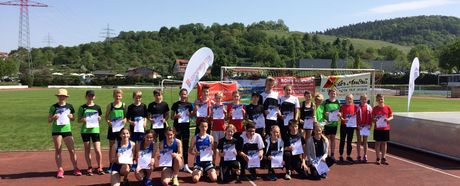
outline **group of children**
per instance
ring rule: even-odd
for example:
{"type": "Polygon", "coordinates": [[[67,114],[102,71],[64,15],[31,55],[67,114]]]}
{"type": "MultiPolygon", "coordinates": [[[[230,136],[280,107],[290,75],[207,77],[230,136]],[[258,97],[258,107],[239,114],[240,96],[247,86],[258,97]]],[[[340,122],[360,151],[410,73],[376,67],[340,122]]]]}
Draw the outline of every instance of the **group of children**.
{"type": "MultiPolygon", "coordinates": [[[[200,98],[192,105],[188,100],[186,89],[180,89],[179,94],[180,99],[171,106],[171,114],[168,104],[162,100],[163,95],[161,90],[153,90],[154,101],[147,106],[142,103],[142,91],[133,91],[133,103],[127,107],[122,101],[123,92],[119,88],[113,91],[114,101],[107,106],[104,118],[108,126],[109,153],[111,181],[112,185],[119,185],[122,178],[124,183],[128,182],[127,175],[133,171],[137,179],[147,185],[152,185],[151,174],[157,161],[158,166],[162,167],[161,176],[162,185],[179,185],[178,172],[182,170],[191,174],[193,182],[198,182],[201,177],[207,177],[211,182],[218,181],[227,182],[233,179],[239,182],[243,177],[252,180],[257,179],[256,169],[265,167],[268,171],[267,180],[277,180],[274,169],[286,169],[284,179],[290,180],[294,170],[302,178],[320,179],[326,177],[330,166],[335,163],[335,135],[340,124],[339,161],[344,161],[343,155],[345,140],[347,145],[347,162],[356,162],[351,156],[352,148],[351,144],[355,130],[358,141],[357,150],[357,161],[367,162],[367,140],[374,122],[374,138],[376,142],[377,164],[388,164],[385,155],[390,128],[389,121],[393,118],[391,108],[384,103],[384,98],[380,94],[376,96],[377,105],[373,108],[369,105],[367,95],[361,95],[359,105],[353,104],[353,94],[347,95],[345,104],[340,104],[336,98],[336,90],[332,89],[328,92],[329,98],[325,100],[321,94],[312,95],[309,91],[304,92],[304,101],[300,103],[290,86],[284,87],[283,97],[274,91],[275,79],[268,76],[264,92],[251,94],[251,104],[245,105],[240,102],[240,95],[238,91],[232,92],[233,102],[225,105],[222,92],[215,93],[213,101],[208,97],[209,89],[204,87],[200,98]],[[190,139],[190,122],[196,116],[196,128],[194,136],[190,139]],[[189,167],[188,154],[194,156],[193,167],[189,167]],[[167,122],[168,118],[174,121],[170,127],[167,122]],[[124,127],[124,123],[129,123],[129,129],[124,127]],[[215,168],[218,159],[219,171],[215,168]],[[364,150],[361,158],[361,145],[364,150]],[[246,170],[250,173],[247,177],[246,170]]],[[[85,93],[86,103],[79,107],[76,120],[81,124],[81,135],[84,143],[85,157],[88,167],[85,173],[89,176],[95,173],[101,175],[106,173],[102,165],[99,125],[102,119],[101,107],[94,103],[95,91],[89,90],[85,93]],[[96,154],[97,168],[93,169],[91,161],[91,140],[96,154]]],[[[66,102],[68,95],[66,89],[59,89],[57,94],[58,102],[51,106],[48,119],[52,126],[52,134],[56,151],[55,156],[58,169],[57,178],[64,178],[61,156],[61,144],[63,139],[69,151],[74,168],[73,174],[77,176],[83,175],[78,167],[70,125],[70,121],[75,119],[73,106],[66,102]]]]}

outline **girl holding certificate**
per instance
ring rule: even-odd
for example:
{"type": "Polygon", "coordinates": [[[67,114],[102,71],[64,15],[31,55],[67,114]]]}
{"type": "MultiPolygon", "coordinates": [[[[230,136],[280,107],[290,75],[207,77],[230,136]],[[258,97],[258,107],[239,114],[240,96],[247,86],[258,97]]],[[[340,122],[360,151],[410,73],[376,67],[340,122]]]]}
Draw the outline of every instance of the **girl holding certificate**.
{"type": "Polygon", "coordinates": [[[254,124],[256,128],[256,133],[260,134],[263,139],[265,136],[265,123],[264,110],[263,105],[259,104],[259,96],[260,96],[257,92],[253,92],[251,96],[251,100],[250,104],[246,106],[246,118],[249,122],[254,124]]]}
{"type": "Polygon", "coordinates": [[[58,102],[52,105],[49,110],[48,121],[51,125],[52,135],[53,140],[55,149],[55,160],[58,170],[56,178],[64,178],[64,171],[62,165],[62,157],[61,153],[62,149],[62,139],[66,145],[69,152],[70,156],[74,169],[73,174],[76,176],[82,176],[81,172],[78,168],[77,159],[74,146],[74,140],[71,131],[70,121],[74,119],[74,109],[72,105],[67,102],[68,94],[66,89],[59,89],[56,95],[58,102]]]}
{"type": "MultiPolygon", "coordinates": [[[[158,136],[158,142],[164,140],[165,138],[164,131],[167,126],[167,122],[166,121],[169,115],[169,107],[167,103],[163,101],[163,93],[161,89],[157,89],[153,91],[154,98],[154,102],[153,102],[149,104],[147,109],[148,113],[148,119],[151,123],[151,127],[155,132],[158,136]]],[[[155,141],[157,141],[156,137],[155,135],[155,141]]]]}
{"type": "MultiPolygon", "coordinates": [[[[209,87],[204,85],[201,91],[201,97],[195,101],[195,103],[194,112],[196,116],[196,120],[195,125],[196,123],[195,135],[197,135],[198,134],[200,130],[199,125],[202,121],[204,121],[208,122],[209,120],[210,113],[212,102],[212,100],[208,98],[209,91],[209,87]]],[[[211,132],[211,127],[209,127],[206,132],[208,134],[212,133],[211,132]]]]}
{"type": "Polygon", "coordinates": [[[358,118],[357,139],[357,156],[358,154],[357,160],[361,162],[360,150],[361,152],[361,144],[363,147],[363,155],[362,162],[366,163],[368,159],[367,158],[367,151],[368,145],[367,141],[370,134],[371,125],[372,121],[372,108],[368,103],[367,105],[368,100],[367,96],[368,95],[364,94],[360,96],[360,104],[358,110],[357,116],[358,118]]]}
{"type": "Polygon", "coordinates": [[[152,180],[150,177],[151,174],[154,169],[155,161],[154,157],[155,153],[155,132],[152,130],[148,130],[145,132],[144,139],[137,147],[136,150],[137,163],[138,163],[137,167],[135,171],[135,176],[137,180],[142,181],[143,181],[146,186],[152,186],[152,180]]]}
{"type": "MultiPolygon", "coordinates": [[[[171,109],[174,113],[171,113],[171,119],[174,120],[174,129],[175,127],[177,133],[176,137],[182,141],[182,147],[185,152],[188,152],[189,146],[188,141],[189,143],[190,131],[190,117],[192,116],[193,108],[192,104],[188,102],[188,93],[187,89],[181,89],[179,92],[180,100],[176,102],[173,104],[171,109]]],[[[183,162],[184,160],[184,164],[183,171],[185,172],[192,173],[192,172],[188,166],[188,153],[184,153],[183,155],[184,157],[183,162]]]]}
{"type": "MultiPolygon", "coordinates": [[[[222,102],[223,97],[223,93],[221,92],[216,92],[214,96],[215,99],[211,107],[211,114],[212,128],[212,132],[211,132],[214,139],[220,139],[224,137],[225,125],[225,120],[227,113],[227,112],[226,108],[222,102]]],[[[218,145],[216,140],[214,146],[215,147],[218,145]]],[[[216,153],[217,152],[215,148],[213,150],[215,155],[216,153]]],[[[213,163],[215,163],[215,160],[213,160],[213,163]]]]}
{"type": "Polygon", "coordinates": [[[111,161],[112,165],[111,170],[111,185],[120,185],[120,179],[122,175],[124,178],[123,185],[128,185],[128,175],[130,171],[131,167],[133,163],[134,155],[135,147],[134,149],[135,143],[130,140],[130,131],[126,128],[122,128],[120,132],[120,138],[122,139],[112,146],[112,153],[111,161]]]}
{"type": "Polygon", "coordinates": [[[127,113],[127,120],[130,125],[131,140],[135,142],[137,147],[140,142],[144,140],[144,136],[146,125],[147,112],[147,108],[145,104],[141,102],[142,98],[142,92],[139,90],[137,90],[133,92],[133,97],[134,103],[128,106],[127,113]]]}
{"type": "Polygon", "coordinates": [[[260,168],[260,162],[263,157],[263,150],[265,146],[261,137],[259,134],[255,133],[255,125],[249,122],[246,126],[246,131],[241,134],[240,139],[240,144],[241,148],[240,149],[238,159],[242,167],[241,172],[241,177],[245,177],[245,169],[247,168],[251,175],[249,178],[251,181],[257,179],[256,168],[260,168]]]}
{"type": "Polygon", "coordinates": [[[240,171],[241,167],[239,162],[236,159],[237,151],[241,151],[240,147],[238,144],[238,140],[235,138],[233,136],[236,130],[234,126],[230,124],[226,127],[225,136],[219,140],[217,148],[219,152],[220,157],[220,164],[219,166],[220,170],[219,177],[222,182],[228,182],[230,175],[235,175],[236,182],[240,182],[240,171]]]}
{"type": "Polygon", "coordinates": [[[339,102],[336,98],[336,94],[337,94],[336,90],[333,88],[328,91],[329,98],[323,102],[322,106],[324,110],[323,111],[323,116],[327,123],[324,127],[324,133],[328,138],[330,142],[330,156],[334,159],[335,159],[334,155],[335,145],[335,138],[337,131],[338,121],[338,117],[340,106],[341,106],[339,102]]]}
{"type": "Polygon", "coordinates": [[[270,129],[272,125],[276,125],[280,126],[283,124],[277,124],[283,122],[277,119],[281,117],[281,113],[279,109],[279,97],[278,92],[274,91],[273,89],[275,85],[275,80],[273,77],[269,76],[266,80],[265,85],[265,91],[260,94],[259,103],[261,106],[262,104],[264,108],[265,120],[266,127],[265,125],[265,134],[269,134],[270,133],[270,129]]]}
{"type": "Polygon", "coordinates": [[[352,157],[351,158],[352,146],[352,142],[355,129],[356,131],[357,125],[357,116],[358,106],[354,104],[353,99],[354,101],[353,96],[352,94],[347,94],[345,100],[347,102],[340,107],[340,111],[339,116],[341,120],[340,130],[340,134],[339,153],[340,154],[339,161],[343,162],[344,160],[343,155],[344,151],[345,141],[346,139],[347,147],[347,156],[346,160],[350,162],[350,163],[354,163],[354,161],[352,157]]]}
{"type": "Polygon", "coordinates": [[[377,105],[372,110],[372,115],[375,123],[374,130],[375,149],[377,158],[376,160],[376,164],[380,164],[389,165],[385,157],[387,149],[387,143],[390,139],[390,125],[389,123],[393,118],[392,108],[384,103],[384,96],[378,93],[376,96],[377,105]]]}
{"type": "Polygon", "coordinates": [[[304,99],[306,100],[301,103],[300,114],[300,121],[301,125],[303,125],[305,139],[309,139],[310,136],[313,128],[313,124],[316,123],[316,117],[315,105],[312,101],[312,96],[310,91],[305,91],[304,94],[304,99]]]}
{"type": "Polygon", "coordinates": [[[102,164],[100,138],[100,130],[99,123],[101,120],[102,111],[100,106],[94,103],[95,95],[94,90],[87,90],[85,96],[87,103],[79,107],[78,114],[78,122],[82,123],[81,132],[81,136],[83,141],[85,158],[88,167],[86,175],[88,176],[92,176],[93,172],[91,158],[91,140],[92,140],[96,157],[98,167],[96,170],[98,175],[105,175],[102,164]]]}
{"type": "Polygon", "coordinates": [[[213,158],[213,150],[214,140],[212,136],[206,133],[209,124],[205,121],[201,121],[201,123],[199,123],[200,133],[195,136],[195,138],[192,138],[191,144],[191,148],[189,149],[189,153],[195,155],[195,164],[193,168],[192,179],[194,183],[197,183],[203,174],[206,173],[207,177],[209,178],[211,182],[215,182],[217,179],[217,175],[216,171],[212,162],[213,158]]]}
{"type": "MultiPolygon", "coordinates": [[[[112,150],[113,145],[114,147],[115,141],[120,141],[120,131],[123,127],[124,129],[124,124],[126,121],[126,106],[124,102],[122,102],[123,92],[121,89],[114,89],[113,92],[113,97],[114,101],[111,103],[107,105],[106,110],[105,119],[108,125],[107,138],[109,141],[109,161],[112,157],[111,153],[113,149],[112,150]]],[[[108,169],[107,172],[109,172],[108,169]]]]}
{"type": "Polygon", "coordinates": [[[307,176],[306,156],[305,141],[303,137],[299,131],[299,122],[293,119],[289,121],[289,132],[284,138],[284,157],[286,172],[285,179],[290,181],[292,172],[294,169],[302,178],[306,178],[307,176]]]}
{"type": "Polygon", "coordinates": [[[267,178],[272,181],[276,181],[277,179],[276,174],[275,176],[274,168],[283,168],[283,155],[284,143],[282,139],[281,138],[280,127],[275,125],[271,127],[271,131],[270,135],[266,137],[265,144],[265,153],[264,158],[266,161],[268,169],[268,174],[267,178]]]}
{"type": "Polygon", "coordinates": [[[181,140],[175,138],[175,129],[171,127],[167,127],[165,130],[165,140],[159,143],[159,147],[157,153],[157,157],[159,157],[159,166],[164,167],[161,173],[161,180],[162,184],[166,186],[171,184],[174,186],[178,186],[179,184],[177,176],[179,171],[183,164],[183,158],[182,154],[183,154],[182,144],[181,140]]]}
{"type": "Polygon", "coordinates": [[[284,92],[284,96],[280,97],[280,104],[283,121],[283,125],[280,126],[281,130],[281,135],[285,137],[288,132],[288,127],[289,121],[293,119],[296,120],[298,119],[298,113],[300,106],[299,101],[297,97],[292,95],[293,91],[292,86],[288,85],[283,88],[284,92]]]}
{"type": "MultiPolygon", "coordinates": [[[[235,136],[239,136],[244,131],[243,120],[244,119],[246,115],[245,106],[240,101],[240,95],[238,91],[233,91],[232,94],[233,98],[233,102],[232,103],[227,105],[227,111],[229,112],[228,117],[228,123],[233,125],[236,127],[236,131],[235,136]]],[[[215,139],[219,139],[221,138],[217,138],[215,139]]]]}
{"type": "Polygon", "coordinates": [[[311,176],[313,179],[318,180],[322,178],[326,178],[329,165],[332,166],[332,162],[328,158],[328,148],[329,144],[328,140],[322,133],[322,128],[320,124],[316,123],[314,126],[313,134],[307,141],[307,154],[311,176]],[[328,161],[331,164],[327,164],[328,161]]]}

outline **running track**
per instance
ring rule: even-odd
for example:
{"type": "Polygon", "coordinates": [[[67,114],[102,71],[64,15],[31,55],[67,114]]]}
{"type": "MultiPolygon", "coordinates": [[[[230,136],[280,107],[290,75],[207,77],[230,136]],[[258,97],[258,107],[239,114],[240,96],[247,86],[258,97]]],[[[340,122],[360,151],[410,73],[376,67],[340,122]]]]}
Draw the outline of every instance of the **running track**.
{"type": "MultiPolygon", "coordinates": [[[[384,185],[388,186],[403,185],[441,185],[445,186],[450,185],[460,185],[460,162],[448,160],[403,148],[395,146],[389,146],[390,155],[387,159],[391,165],[374,165],[375,153],[373,149],[369,149],[369,163],[365,164],[352,164],[334,165],[331,170],[327,179],[319,181],[305,180],[296,179],[295,174],[292,180],[288,181],[281,179],[284,175],[282,170],[277,170],[279,181],[265,181],[261,178],[253,182],[245,181],[239,185],[278,185],[282,184],[291,186],[296,185],[384,185]]],[[[71,175],[71,166],[67,151],[63,151],[64,162],[64,166],[67,171],[64,179],[55,179],[56,170],[54,160],[54,151],[46,151],[44,152],[0,152],[0,185],[46,185],[50,186],[55,185],[109,185],[109,175],[100,176],[96,175],[90,177],[86,176],[76,177],[71,175]]],[[[180,173],[179,178],[181,185],[192,185],[190,176],[184,173],[180,173]]],[[[82,151],[78,151],[79,165],[80,169],[85,169],[86,167],[82,151]]],[[[153,174],[154,181],[154,185],[161,185],[159,178],[159,170],[153,174]]],[[[142,185],[135,181],[132,174],[130,177],[130,185],[142,185]]],[[[267,170],[257,170],[264,177],[267,170]]],[[[200,182],[200,185],[217,185],[204,182],[200,182]]],[[[107,157],[106,150],[103,154],[103,158],[107,157]]],[[[353,154],[353,159],[357,156],[353,154]]],[[[193,156],[188,158],[192,160],[193,156]]]]}

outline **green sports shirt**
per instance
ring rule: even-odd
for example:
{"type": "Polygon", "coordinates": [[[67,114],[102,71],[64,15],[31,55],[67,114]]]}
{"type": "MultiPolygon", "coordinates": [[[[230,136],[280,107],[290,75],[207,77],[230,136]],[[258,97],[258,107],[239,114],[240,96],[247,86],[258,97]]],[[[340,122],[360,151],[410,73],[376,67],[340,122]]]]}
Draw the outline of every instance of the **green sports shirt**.
{"type": "MultiPolygon", "coordinates": [[[[328,116],[325,115],[326,112],[332,112],[340,109],[340,104],[338,100],[336,100],[333,102],[331,102],[328,98],[322,105],[324,110],[323,113],[323,118],[329,121],[328,116]]],[[[335,122],[329,122],[328,125],[331,126],[336,126],[338,125],[338,121],[333,121],[335,122]]]]}
{"type": "MultiPolygon", "coordinates": [[[[65,105],[61,106],[57,103],[56,103],[52,105],[49,110],[49,114],[52,115],[59,114],[65,112],[69,112],[70,114],[74,114],[75,112],[74,108],[71,104],[67,103],[65,105]]],[[[70,120],[68,124],[61,125],[57,125],[57,120],[53,120],[52,122],[52,126],[51,128],[53,133],[58,133],[71,132],[71,129],[70,120]]]]}
{"type": "MultiPolygon", "coordinates": [[[[91,106],[88,106],[87,104],[83,104],[85,105],[80,106],[78,112],[78,118],[80,119],[88,116],[92,114],[97,114],[100,116],[102,115],[102,111],[100,106],[96,104],[91,106]]],[[[100,133],[100,127],[88,128],[86,127],[86,123],[83,123],[81,127],[81,133],[100,133]]]]}

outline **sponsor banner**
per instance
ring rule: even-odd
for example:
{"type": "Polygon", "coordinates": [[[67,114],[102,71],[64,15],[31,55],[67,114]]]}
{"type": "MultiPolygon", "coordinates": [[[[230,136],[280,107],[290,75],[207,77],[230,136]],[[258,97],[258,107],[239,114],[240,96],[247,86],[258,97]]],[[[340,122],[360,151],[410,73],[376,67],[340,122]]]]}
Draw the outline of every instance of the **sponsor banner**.
{"type": "Polygon", "coordinates": [[[364,73],[360,74],[347,75],[327,76],[321,76],[321,85],[319,89],[319,92],[324,95],[327,100],[328,96],[328,92],[331,88],[335,88],[337,91],[337,98],[340,102],[344,102],[346,95],[350,93],[354,95],[355,103],[359,102],[360,95],[365,94],[370,95],[370,86],[371,78],[370,73],[364,73]]]}
{"type": "Polygon", "coordinates": [[[223,94],[223,98],[222,101],[224,102],[228,102],[232,101],[232,92],[236,90],[237,90],[237,83],[233,82],[234,83],[223,83],[219,82],[213,83],[199,82],[197,91],[198,91],[197,95],[197,99],[201,98],[201,95],[203,86],[205,86],[209,87],[209,92],[208,97],[212,100],[214,100],[214,97],[215,93],[220,92],[224,93],[223,94]]]}
{"type": "Polygon", "coordinates": [[[299,97],[303,97],[303,95],[306,90],[310,91],[313,96],[315,92],[315,78],[313,77],[274,77],[276,82],[274,89],[276,91],[279,93],[279,97],[284,95],[284,90],[283,88],[288,85],[291,85],[293,90],[292,95],[299,97]]]}
{"type": "Polygon", "coordinates": [[[265,87],[265,83],[266,79],[259,79],[255,80],[236,80],[238,84],[238,90],[240,93],[241,99],[246,101],[251,99],[251,96],[252,92],[256,92],[260,93],[264,91],[265,87]]]}
{"type": "Polygon", "coordinates": [[[189,94],[193,88],[203,76],[206,72],[209,67],[213,64],[214,55],[211,49],[207,48],[208,47],[203,47],[196,51],[192,56],[187,66],[184,76],[182,87],[188,90],[189,94]]]}

